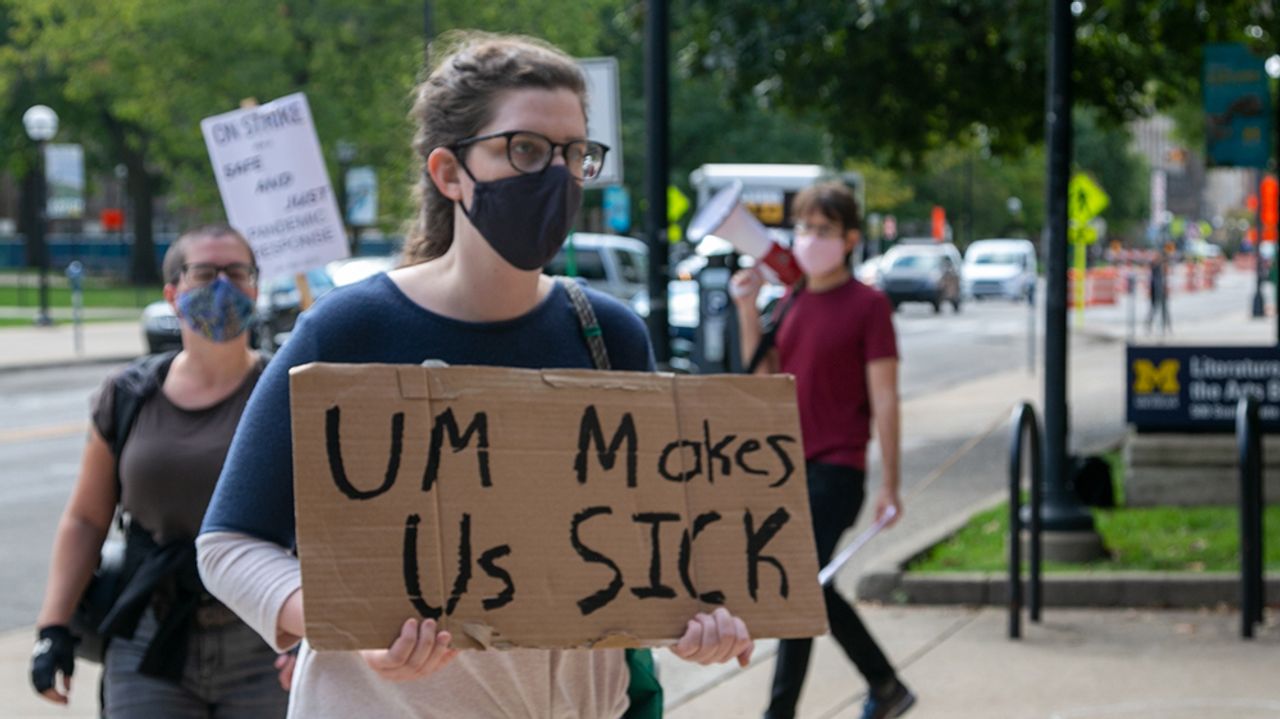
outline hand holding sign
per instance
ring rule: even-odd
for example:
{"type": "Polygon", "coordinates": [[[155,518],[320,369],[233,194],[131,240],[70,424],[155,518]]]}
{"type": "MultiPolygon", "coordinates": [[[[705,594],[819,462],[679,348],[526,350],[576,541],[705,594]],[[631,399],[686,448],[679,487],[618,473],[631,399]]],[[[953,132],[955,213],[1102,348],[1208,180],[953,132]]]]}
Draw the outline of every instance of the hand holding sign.
{"type": "Polygon", "coordinates": [[[673,653],[685,660],[705,665],[724,663],[735,658],[741,667],[747,667],[754,649],[754,643],[742,619],[734,616],[723,607],[717,609],[711,614],[700,613],[688,622],[685,633],[672,649],[673,653]]]}
{"type": "Polygon", "coordinates": [[[362,650],[361,654],[367,665],[385,679],[392,681],[410,681],[428,676],[445,667],[456,657],[457,651],[449,646],[453,638],[448,631],[437,631],[436,622],[430,619],[420,621],[410,618],[403,624],[399,635],[386,650],[362,650]]]}

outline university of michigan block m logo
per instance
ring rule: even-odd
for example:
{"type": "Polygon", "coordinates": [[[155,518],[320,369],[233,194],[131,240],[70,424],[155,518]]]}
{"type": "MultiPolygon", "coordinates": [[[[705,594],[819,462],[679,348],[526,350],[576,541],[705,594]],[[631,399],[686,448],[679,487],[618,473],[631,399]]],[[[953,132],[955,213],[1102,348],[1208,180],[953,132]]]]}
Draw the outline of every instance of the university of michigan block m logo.
{"type": "Polygon", "coordinates": [[[1158,367],[1150,360],[1144,359],[1138,359],[1133,362],[1134,380],[1133,391],[1138,394],[1150,394],[1157,391],[1163,394],[1178,394],[1180,389],[1178,378],[1180,366],[1180,361],[1175,359],[1166,359],[1161,361],[1158,367]]]}

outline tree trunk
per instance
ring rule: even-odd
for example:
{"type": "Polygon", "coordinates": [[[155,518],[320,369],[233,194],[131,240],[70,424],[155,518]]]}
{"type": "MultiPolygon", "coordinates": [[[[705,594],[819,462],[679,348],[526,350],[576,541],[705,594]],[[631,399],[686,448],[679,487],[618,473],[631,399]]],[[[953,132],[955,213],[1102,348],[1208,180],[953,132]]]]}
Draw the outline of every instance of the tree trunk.
{"type": "Polygon", "coordinates": [[[115,149],[128,171],[126,184],[133,211],[134,239],[130,263],[129,277],[131,282],[138,285],[159,283],[160,279],[156,261],[153,222],[156,179],[147,172],[146,165],[147,138],[137,129],[118,119],[104,108],[101,118],[115,149]]]}
{"type": "Polygon", "coordinates": [[[155,247],[153,221],[154,211],[154,179],[148,173],[145,166],[145,157],[142,152],[126,151],[124,160],[128,171],[127,185],[133,209],[133,244],[130,271],[130,279],[134,284],[142,285],[157,284],[160,280],[155,254],[155,247]]]}

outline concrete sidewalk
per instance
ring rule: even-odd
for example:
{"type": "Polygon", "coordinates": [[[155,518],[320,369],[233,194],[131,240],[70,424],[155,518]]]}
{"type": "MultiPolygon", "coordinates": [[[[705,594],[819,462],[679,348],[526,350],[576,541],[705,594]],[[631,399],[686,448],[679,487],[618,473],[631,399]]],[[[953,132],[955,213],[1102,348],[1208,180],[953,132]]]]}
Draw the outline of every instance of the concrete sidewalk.
{"type": "MultiPolygon", "coordinates": [[[[862,607],[860,612],[918,698],[911,719],[1084,719],[1092,717],[1125,717],[1131,719],[1249,719],[1280,716],[1280,628],[1273,625],[1250,643],[1239,640],[1236,613],[1067,610],[1046,612],[1043,625],[1024,625],[1024,640],[1006,639],[1006,613],[998,609],[862,607]]],[[[664,662],[669,719],[699,719],[761,716],[767,702],[774,661],[770,655],[699,692],[685,687],[671,662],[664,662]]],[[[802,719],[858,717],[864,696],[864,682],[833,641],[825,637],[817,643],[799,714],[802,719]]]]}
{"type": "Polygon", "coordinates": [[[92,322],[83,324],[83,352],[76,353],[74,327],[70,322],[57,324],[51,327],[8,327],[0,329],[0,371],[41,368],[98,362],[123,362],[145,353],[146,349],[140,320],[109,322],[92,322]]]}
{"type": "MultiPolygon", "coordinates": [[[[1238,616],[1233,612],[1155,612],[1083,610],[1048,610],[1041,625],[1024,624],[1024,640],[1006,639],[1006,614],[999,609],[939,608],[905,608],[862,606],[861,613],[919,699],[911,719],[1084,719],[1107,717],[1136,719],[1257,719],[1280,716],[1280,628],[1273,623],[1249,643],[1238,639],[1238,616]]],[[[773,667],[774,642],[762,642],[751,667],[695,668],[658,651],[670,719],[724,719],[760,716],[767,702],[773,667]]],[[[82,663],[77,667],[71,706],[55,706],[36,697],[26,681],[32,632],[22,631],[0,635],[0,716],[12,719],[47,717],[89,719],[95,715],[98,666],[82,663]]],[[[830,637],[818,640],[800,709],[800,719],[826,719],[858,716],[864,695],[863,682],[830,637]]]]}

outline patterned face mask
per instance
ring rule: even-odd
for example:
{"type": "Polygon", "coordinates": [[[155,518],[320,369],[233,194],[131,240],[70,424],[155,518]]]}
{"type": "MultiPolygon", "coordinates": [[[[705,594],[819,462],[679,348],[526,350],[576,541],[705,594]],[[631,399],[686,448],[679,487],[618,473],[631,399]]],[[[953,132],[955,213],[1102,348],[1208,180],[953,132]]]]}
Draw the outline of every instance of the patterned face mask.
{"type": "Polygon", "coordinates": [[[182,320],[193,330],[214,342],[226,342],[237,338],[247,330],[255,309],[255,302],[237,286],[222,276],[218,276],[215,280],[207,285],[190,289],[177,297],[177,307],[182,320]]]}

